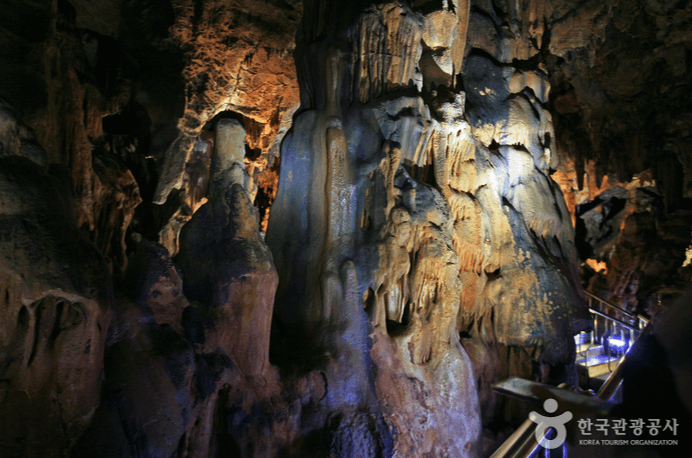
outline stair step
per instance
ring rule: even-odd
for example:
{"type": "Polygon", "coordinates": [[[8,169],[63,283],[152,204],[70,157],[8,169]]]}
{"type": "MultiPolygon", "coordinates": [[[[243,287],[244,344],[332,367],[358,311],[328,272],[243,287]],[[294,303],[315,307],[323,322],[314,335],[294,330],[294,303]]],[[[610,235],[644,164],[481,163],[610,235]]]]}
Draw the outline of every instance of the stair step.
{"type": "Polygon", "coordinates": [[[590,378],[594,378],[611,372],[616,368],[619,363],[619,358],[612,356],[600,355],[587,358],[581,358],[577,360],[577,369],[582,371],[587,376],[590,378]]]}
{"type": "Polygon", "coordinates": [[[589,357],[601,356],[605,354],[605,350],[603,345],[595,345],[586,348],[579,352],[578,353],[578,357],[582,357],[582,358],[586,357],[591,358],[589,357]]]}
{"type": "Polygon", "coordinates": [[[576,353],[578,354],[588,350],[591,346],[590,342],[586,342],[586,343],[579,345],[576,348],[576,353]]]}
{"type": "Polygon", "coordinates": [[[590,343],[591,337],[591,333],[582,332],[574,336],[575,342],[576,345],[579,346],[585,344],[590,343]]]}
{"type": "Polygon", "coordinates": [[[614,356],[605,355],[599,354],[601,355],[590,355],[587,357],[582,357],[577,359],[577,363],[588,367],[606,363],[613,362],[618,360],[618,358],[614,356]]]}

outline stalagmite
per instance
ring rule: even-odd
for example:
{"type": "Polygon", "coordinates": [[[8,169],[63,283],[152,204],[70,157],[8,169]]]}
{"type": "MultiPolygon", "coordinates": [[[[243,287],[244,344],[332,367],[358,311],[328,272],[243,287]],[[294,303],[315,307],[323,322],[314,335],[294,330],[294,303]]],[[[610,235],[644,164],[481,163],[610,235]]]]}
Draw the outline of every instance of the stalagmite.
{"type": "Polygon", "coordinates": [[[176,260],[180,265],[185,279],[184,286],[186,296],[209,306],[218,321],[220,329],[219,343],[232,357],[246,376],[262,376],[268,364],[269,334],[277,276],[270,253],[260,236],[258,211],[252,205],[248,194],[249,178],[243,167],[245,131],[237,120],[225,119],[218,122],[216,133],[215,152],[211,162],[210,198],[182,229],[180,239],[181,248],[176,260]]]}

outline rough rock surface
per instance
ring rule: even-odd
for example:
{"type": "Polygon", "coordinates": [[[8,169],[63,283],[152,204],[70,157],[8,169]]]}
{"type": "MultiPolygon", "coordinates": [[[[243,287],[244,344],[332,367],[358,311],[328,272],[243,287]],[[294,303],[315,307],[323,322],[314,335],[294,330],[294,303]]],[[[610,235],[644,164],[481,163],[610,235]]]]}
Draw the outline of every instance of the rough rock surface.
{"type": "Polygon", "coordinates": [[[210,200],[200,208],[182,229],[180,254],[176,258],[185,274],[184,288],[187,297],[208,305],[214,310],[216,324],[224,329],[218,345],[228,353],[246,376],[263,376],[268,364],[270,331],[274,297],[278,280],[271,253],[259,235],[259,216],[249,197],[247,189],[250,180],[243,167],[245,131],[237,120],[217,124],[217,139],[210,186],[210,200]],[[222,136],[231,137],[227,143],[223,141],[222,136]]]}
{"type": "MultiPolygon", "coordinates": [[[[191,0],[174,0],[172,4],[175,21],[170,29],[171,37],[183,52],[186,63],[183,72],[186,94],[184,112],[178,123],[178,136],[163,157],[161,175],[152,199],[155,204],[163,204],[175,189],[182,190],[187,166],[193,159],[203,128],[219,114],[232,112],[242,117],[247,133],[247,148],[258,152],[252,157],[248,157],[246,167],[250,175],[262,191],[262,211],[272,203],[276,190],[278,158],[277,149],[286,127],[281,128],[290,118],[298,103],[297,81],[292,56],[296,27],[301,15],[301,3],[297,1],[280,2],[245,0],[231,2],[219,1],[195,2],[191,0]]],[[[172,221],[172,243],[168,244],[169,250],[175,251],[177,235],[180,225],[172,221]]]]}
{"type": "MultiPolygon", "coordinates": [[[[42,150],[35,144],[24,144],[25,135],[14,140],[23,144],[15,153],[0,158],[0,298],[0,426],[3,431],[0,448],[5,456],[58,456],[71,447],[88,425],[100,401],[105,339],[112,313],[112,292],[111,279],[103,257],[78,229],[66,169],[41,166],[32,160],[42,150]]],[[[12,152],[11,145],[3,143],[2,150],[12,152]]],[[[14,122],[5,116],[3,128],[14,122]]]]}
{"type": "Polygon", "coordinates": [[[689,268],[681,269],[685,256],[685,246],[689,246],[690,172],[689,148],[684,146],[689,139],[690,105],[689,57],[692,52],[692,36],[689,19],[692,9],[688,2],[578,2],[553,11],[548,55],[545,60],[553,89],[550,104],[556,131],[556,151],[562,159],[556,178],[561,184],[577,227],[577,242],[582,262],[602,263],[606,271],[596,275],[588,265],[584,267],[584,284],[606,298],[632,311],[655,315],[665,310],[667,303],[684,289],[690,278],[689,268]]]}
{"type": "Polygon", "coordinates": [[[10,56],[0,95],[10,103],[22,120],[35,130],[36,141],[44,148],[47,162],[69,167],[74,193],[78,226],[89,232],[89,236],[107,259],[113,273],[120,276],[126,264],[125,243],[126,231],[134,215],[134,209],[141,201],[138,186],[131,172],[113,152],[105,149],[102,117],[122,109],[129,99],[130,91],[127,80],[117,75],[118,67],[104,63],[109,42],[105,38],[99,42],[98,35],[76,29],[74,24],[75,10],[69,2],[34,2],[19,8],[18,2],[11,2],[17,9],[17,21],[9,14],[3,22],[2,46],[10,56]],[[18,63],[11,58],[14,52],[25,53],[27,59],[18,63]]]}

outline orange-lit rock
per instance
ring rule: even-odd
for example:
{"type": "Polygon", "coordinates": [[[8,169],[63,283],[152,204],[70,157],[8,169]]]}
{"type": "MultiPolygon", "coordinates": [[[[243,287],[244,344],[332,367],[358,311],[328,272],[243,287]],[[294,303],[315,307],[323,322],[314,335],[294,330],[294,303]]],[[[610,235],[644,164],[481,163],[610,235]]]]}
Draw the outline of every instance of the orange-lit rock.
{"type": "Polygon", "coordinates": [[[607,264],[603,261],[598,261],[594,259],[590,258],[586,260],[586,264],[592,269],[596,272],[600,272],[607,273],[607,264]]]}
{"type": "MultiPolygon", "coordinates": [[[[298,101],[297,82],[292,58],[295,30],[301,14],[301,3],[289,2],[279,9],[268,3],[241,1],[228,6],[223,2],[207,2],[198,5],[188,0],[177,0],[173,2],[175,22],[171,29],[171,36],[185,52],[187,63],[183,72],[187,90],[185,112],[178,125],[179,136],[166,155],[163,172],[154,198],[155,203],[163,203],[173,188],[181,188],[186,163],[192,156],[196,139],[206,123],[221,112],[230,111],[242,114],[254,128],[248,130],[248,147],[261,149],[265,158],[274,144],[274,138],[284,117],[291,114],[298,101]]],[[[265,159],[260,159],[252,168],[261,172],[265,167],[265,159]]]]}

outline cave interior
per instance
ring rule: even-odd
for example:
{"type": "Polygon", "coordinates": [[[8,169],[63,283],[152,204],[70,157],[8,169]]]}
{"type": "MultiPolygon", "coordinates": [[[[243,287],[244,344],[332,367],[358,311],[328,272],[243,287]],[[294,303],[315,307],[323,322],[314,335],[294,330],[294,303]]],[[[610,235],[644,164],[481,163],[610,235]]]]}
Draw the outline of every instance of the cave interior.
{"type": "MultiPolygon", "coordinates": [[[[482,457],[492,455],[538,406],[492,388],[512,376],[545,387],[565,386],[587,396],[615,372],[625,377],[609,417],[677,419],[681,430],[659,437],[684,441],[692,403],[692,231],[692,1],[678,0],[289,0],[3,0],[0,10],[0,452],[2,458],[297,457],[482,457]],[[588,364],[591,355],[608,359],[599,372],[588,364]]],[[[570,456],[632,456],[639,447],[581,448],[575,440],[578,405],[573,410],[566,446],[570,456]]],[[[651,447],[642,456],[681,456],[678,447],[651,447]]]]}

